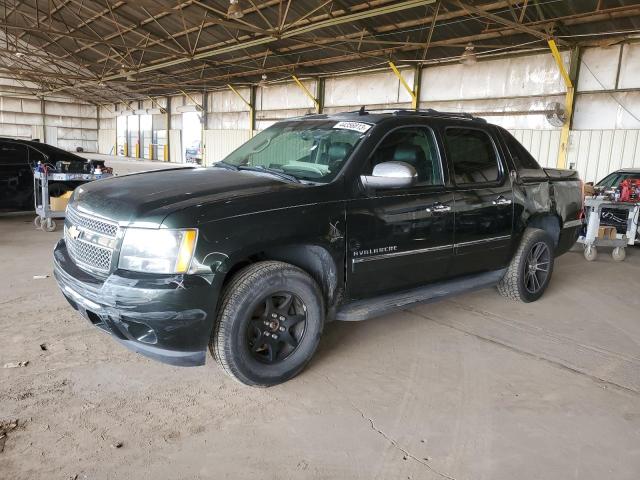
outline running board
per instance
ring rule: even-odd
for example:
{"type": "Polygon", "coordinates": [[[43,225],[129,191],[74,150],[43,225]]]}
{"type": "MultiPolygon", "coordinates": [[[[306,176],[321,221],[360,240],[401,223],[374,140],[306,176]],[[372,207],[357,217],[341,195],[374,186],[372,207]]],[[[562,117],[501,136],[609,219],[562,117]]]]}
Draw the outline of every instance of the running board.
{"type": "Polygon", "coordinates": [[[506,269],[461,277],[451,280],[436,283],[425,286],[364,300],[360,300],[343,305],[336,313],[336,320],[345,321],[361,321],[380,316],[398,310],[408,308],[415,305],[435,301],[462,293],[489,287],[496,285],[503,276],[506,269]]]}

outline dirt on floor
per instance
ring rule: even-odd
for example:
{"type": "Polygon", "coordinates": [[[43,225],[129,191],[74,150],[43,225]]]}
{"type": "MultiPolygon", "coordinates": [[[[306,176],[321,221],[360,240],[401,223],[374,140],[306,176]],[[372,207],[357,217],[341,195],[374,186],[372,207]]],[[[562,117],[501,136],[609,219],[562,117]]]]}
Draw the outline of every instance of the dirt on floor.
{"type": "Polygon", "coordinates": [[[510,302],[488,289],[361,323],[333,323],[327,326],[318,352],[304,373],[284,385],[267,389],[249,389],[229,379],[210,361],[205,367],[181,368],[162,365],[126,350],[73,311],[60,294],[52,277],[51,251],[60,234],[34,230],[29,216],[0,219],[0,479],[216,479],[220,478],[303,479],[341,478],[493,480],[502,479],[636,479],[640,478],[640,249],[630,249],[626,262],[616,264],[604,252],[595,263],[587,263],[577,251],[559,258],[549,290],[541,300],[530,305],[510,302]]]}

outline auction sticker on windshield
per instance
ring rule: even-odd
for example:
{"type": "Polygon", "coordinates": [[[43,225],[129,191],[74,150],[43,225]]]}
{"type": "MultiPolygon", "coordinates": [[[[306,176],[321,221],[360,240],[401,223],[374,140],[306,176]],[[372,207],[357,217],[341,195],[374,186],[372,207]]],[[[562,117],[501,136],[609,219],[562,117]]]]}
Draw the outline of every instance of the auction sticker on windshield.
{"type": "Polygon", "coordinates": [[[358,122],[343,121],[335,124],[332,128],[337,129],[344,129],[356,131],[362,133],[364,133],[370,129],[371,125],[366,123],[358,122]]]}

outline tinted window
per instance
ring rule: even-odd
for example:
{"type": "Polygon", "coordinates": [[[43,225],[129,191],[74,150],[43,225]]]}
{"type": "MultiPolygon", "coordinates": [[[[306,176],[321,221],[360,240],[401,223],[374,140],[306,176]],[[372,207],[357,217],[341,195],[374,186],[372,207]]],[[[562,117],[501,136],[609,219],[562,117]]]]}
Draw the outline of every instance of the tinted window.
{"type": "Polygon", "coordinates": [[[0,164],[17,166],[18,165],[28,165],[27,149],[24,145],[8,142],[6,143],[0,143],[0,164]]]}
{"type": "Polygon", "coordinates": [[[453,164],[456,184],[460,185],[496,182],[500,177],[500,171],[494,146],[488,134],[483,131],[463,128],[446,128],[445,133],[445,141],[448,157],[453,164]]]}
{"type": "Polygon", "coordinates": [[[502,130],[502,132],[505,142],[513,160],[515,166],[517,170],[528,169],[539,169],[540,166],[530,153],[506,130],[502,130]]]}
{"type": "Polygon", "coordinates": [[[418,178],[417,186],[442,185],[443,181],[438,152],[431,130],[423,127],[408,127],[396,130],[387,135],[372,154],[368,165],[365,174],[371,174],[374,166],[382,162],[395,161],[408,163],[416,170],[418,178]]]}

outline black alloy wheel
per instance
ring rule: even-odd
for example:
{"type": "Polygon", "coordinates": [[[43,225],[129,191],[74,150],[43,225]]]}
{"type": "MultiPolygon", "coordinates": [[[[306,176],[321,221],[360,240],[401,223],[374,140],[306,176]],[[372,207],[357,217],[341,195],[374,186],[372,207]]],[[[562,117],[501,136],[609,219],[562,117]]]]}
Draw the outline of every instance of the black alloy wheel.
{"type": "Polygon", "coordinates": [[[550,271],[550,263],[551,255],[547,243],[543,242],[538,242],[532,246],[524,266],[525,282],[524,280],[525,287],[529,293],[535,294],[539,292],[541,288],[545,285],[550,271]]]}
{"type": "Polygon", "coordinates": [[[285,360],[297,349],[305,334],[307,317],[305,305],[297,296],[290,292],[278,292],[267,296],[253,312],[247,327],[247,345],[254,359],[267,364],[274,364],[285,360]]]}
{"type": "Polygon", "coordinates": [[[530,227],[526,229],[523,234],[519,245],[507,268],[503,277],[499,282],[497,286],[499,293],[508,298],[528,303],[538,300],[543,294],[549,285],[553,273],[555,248],[556,243],[549,233],[544,230],[530,227]]]}
{"type": "Polygon", "coordinates": [[[264,387],[280,384],[296,376],[310,360],[317,348],[324,327],[325,311],[323,294],[318,284],[308,273],[297,267],[283,262],[267,260],[254,263],[242,268],[232,277],[224,288],[210,344],[210,350],[223,371],[238,381],[247,385],[264,387]]]}

